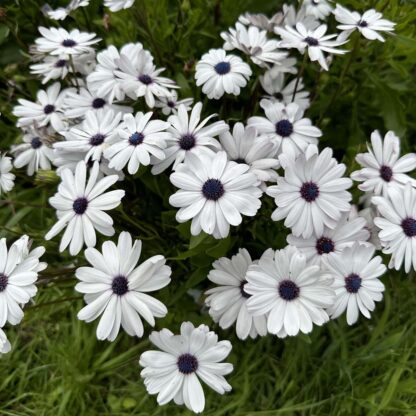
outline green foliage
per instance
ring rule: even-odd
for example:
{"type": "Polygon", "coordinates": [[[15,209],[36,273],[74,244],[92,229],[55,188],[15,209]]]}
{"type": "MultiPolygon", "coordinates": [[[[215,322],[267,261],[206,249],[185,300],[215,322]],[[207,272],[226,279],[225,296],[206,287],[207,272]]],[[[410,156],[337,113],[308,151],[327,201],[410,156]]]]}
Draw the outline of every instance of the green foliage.
{"type": "MultiPolygon", "coordinates": [[[[342,318],[314,331],[311,335],[282,340],[272,337],[241,342],[231,330],[223,331],[214,325],[202,305],[192,295],[209,287],[206,277],[212,263],[218,257],[235,253],[238,247],[247,247],[255,258],[267,248],[284,247],[287,229],[269,219],[274,204],[267,196],[256,219],[247,218],[228,238],[220,241],[206,235],[191,238],[188,224],[178,225],[168,199],[174,190],[166,173],[154,178],[147,168],[118,185],[127,191],[121,207],[111,212],[117,231],[127,230],[144,243],[143,258],[163,252],[173,269],[172,283],[157,295],[169,308],[169,315],[155,324],[157,329],[168,327],[176,332],[182,320],[208,324],[233,343],[231,359],[236,371],[229,377],[234,391],[224,397],[208,391],[206,415],[230,415],[261,416],[290,415],[416,415],[416,353],[414,276],[390,271],[384,278],[387,290],[383,303],[379,304],[371,321],[361,319],[354,327],[348,327],[342,318]]],[[[95,336],[95,324],[80,323],[75,316],[84,303],[75,290],[74,268],[86,263],[82,255],[73,258],[66,253],[58,254],[58,239],[46,243],[42,237],[55,221],[55,213],[46,200],[56,191],[57,179],[49,172],[39,172],[35,178],[28,178],[23,171],[17,171],[16,188],[0,201],[0,235],[11,241],[24,233],[48,250],[45,259],[50,266],[41,276],[35,304],[27,306],[23,324],[6,330],[13,345],[13,352],[0,358],[0,415],[18,416],[127,415],[189,415],[190,411],[171,405],[158,408],[155,398],[147,395],[139,375],[138,356],[149,347],[148,339],[138,340],[121,333],[115,343],[99,342],[95,336]]],[[[416,3],[412,1],[388,0],[347,0],[341,4],[362,11],[373,6],[397,23],[396,34],[384,43],[357,38],[356,51],[343,57],[335,57],[330,73],[320,72],[317,65],[307,64],[304,83],[314,99],[308,114],[325,133],[321,145],[334,147],[337,158],[353,170],[355,153],[363,150],[371,131],[393,129],[401,136],[403,151],[416,151],[416,65],[416,3]]],[[[257,102],[261,93],[254,79],[238,98],[228,97],[219,102],[208,101],[196,87],[193,78],[195,61],[210,48],[223,45],[219,33],[234,24],[239,14],[248,11],[275,13],[281,5],[281,1],[255,0],[137,0],[134,8],[109,15],[99,0],[92,0],[89,7],[78,10],[61,25],[96,32],[103,40],[99,46],[139,41],[154,54],[157,65],[166,67],[166,75],[175,79],[181,87],[180,94],[204,100],[206,114],[216,112],[225,120],[232,123],[260,113],[257,102]]],[[[41,84],[28,70],[29,61],[28,47],[38,35],[37,25],[53,26],[58,24],[43,17],[39,10],[45,0],[6,0],[0,4],[0,136],[2,152],[20,139],[10,110],[19,97],[33,99],[41,84]]],[[[60,2],[48,1],[54,8],[60,2]]]]}

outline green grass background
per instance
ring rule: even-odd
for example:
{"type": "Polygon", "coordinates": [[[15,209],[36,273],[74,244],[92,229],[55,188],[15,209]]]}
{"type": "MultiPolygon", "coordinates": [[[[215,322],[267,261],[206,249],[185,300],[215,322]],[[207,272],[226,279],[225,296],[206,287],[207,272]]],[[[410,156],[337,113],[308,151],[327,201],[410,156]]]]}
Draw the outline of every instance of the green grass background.
{"type": "MultiPolygon", "coordinates": [[[[289,415],[416,415],[415,343],[416,288],[414,273],[388,271],[383,278],[386,288],[385,298],[377,307],[370,322],[362,317],[354,327],[348,327],[343,317],[313,331],[311,335],[282,340],[271,336],[256,340],[238,341],[232,329],[223,331],[213,324],[201,302],[190,296],[210,286],[205,277],[214,259],[235,253],[239,247],[247,247],[255,258],[269,247],[284,247],[287,230],[269,218],[274,204],[268,196],[263,197],[263,205],[256,219],[247,219],[224,240],[218,241],[206,236],[190,237],[188,224],[178,225],[167,199],[174,190],[166,174],[153,177],[146,168],[119,185],[127,192],[122,207],[112,211],[117,231],[127,230],[144,242],[143,258],[160,253],[165,255],[173,269],[172,283],[156,295],[168,305],[169,315],[156,323],[156,329],[167,327],[177,332],[183,320],[207,324],[219,332],[220,338],[232,340],[233,350],[229,358],[236,368],[229,378],[234,390],[223,397],[207,390],[206,416],[230,415],[262,416],[289,415]]],[[[25,232],[34,239],[34,245],[46,245],[49,267],[39,278],[39,292],[33,304],[26,307],[24,321],[18,326],[5,328],[13,346],[12,352],[0,357],[0,415],[18,416],[171,415],[190,415],[186,409],[172,405],[158,407],[155,398],[147,395],[139,375],[138,356],[151,346],[146,336],[142,340],[120,333],[115,343],[96,341],[95,324],[80,323],[75,316],[84,303],[75,290],[74,268],[86,263],[82,253],[76,258],[58,252],[59,238],[47,243],[42,238],[55,221],[55,213],[46,201],[56,190],[57,178],[50,172],[40,172],[33,179],[18,170],[15,189],[0,201],[0,236],[12,241],[25,232]]],[[[372,130],[394,130],[402,139],[403,152],[416,151],[416,78],[416,1],[382,0],[348,0],[340,3],[360,11],[375,7],[397,23],[396,34],[384,44],[361,39],[358,50],[352,56],[336,57],[329,73],[320,73],[316,65],[308,65],[305,72],[305,82],[314,102],[307,114],[325,132],[320,145],[333,147],[337,158],[347,164],[349,172],[356,168],[354,155],[363,150],[372,130]]],[[[106,16],[100,1],[92,0],[90,6],[79,10],[61,24],[65,27],[97,32],[103,39],[99,46],[139,41],[154,54],[157,65],[166,67],[166,75],[175,79],[182,88],[179,94],[204,100],[206,115],[217,111],[223,119],[232,123],[260,113],[257,102],[261,92],[254,76],[240,97],[208,102],[194,85],[194,61],[210,48],[223,46],[218,33],[234,24],[239,14],[248,11],[272,14],[281,6],[281,1],[259,0],[153,0],[136,0],[135,8],[106,16]]],[[[2,152],[20,138],[11,111],[18,97],[34,98],[41,83],[29,73],[28,47],[38,35],[37,25],[56,26],[38,11],[44,0],[3,0],[0,4],[0,145],[2,152]]],[[[143,108],[141,102],[136,102],[135,110],[143,108]]],[[[354,187],[355,201],[360,195],[354,187]]],[[[52,6],[63,4],[50,0],[52,6]]]]}

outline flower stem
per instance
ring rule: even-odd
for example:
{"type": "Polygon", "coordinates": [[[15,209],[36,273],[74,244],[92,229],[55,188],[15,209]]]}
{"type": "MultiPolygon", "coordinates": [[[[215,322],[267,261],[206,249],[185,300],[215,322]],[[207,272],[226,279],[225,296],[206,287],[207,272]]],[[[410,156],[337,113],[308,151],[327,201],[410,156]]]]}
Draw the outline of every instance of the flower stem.
{"type": "Polygon", "coordinates": [[[301,76],[302,77],[306,64],[307,56],[307,52],[305,49],[305,51],[301,67],[299,71],[297,76],[295,85],[291,101],[292,102],[294,101],[297,91],[300,80],[301,76]]]}

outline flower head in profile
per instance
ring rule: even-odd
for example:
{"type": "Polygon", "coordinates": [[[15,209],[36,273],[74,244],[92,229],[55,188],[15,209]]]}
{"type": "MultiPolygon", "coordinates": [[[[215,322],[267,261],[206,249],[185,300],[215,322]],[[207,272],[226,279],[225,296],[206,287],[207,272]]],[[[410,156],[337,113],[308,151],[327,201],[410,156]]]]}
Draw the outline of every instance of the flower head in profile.
{"type": "Polygon", "coordinates": [[[127,9],[132,7],[135,1],[136,0],[104,0],[104,6],[109,8],[111,12],[118,12],[118,11],[127,9]]]}
{"type": "Polygon", "coordinates": [[[11,171],[13,167],[12,160],[10,157],[0,153],[0,195],[3,193],[8,192],[13,189],[14,185],[15,175],[11,171]]]}
{"type": "Polygon", "coordinates": [[[65,59],[59,56],[45,56],[42,62],[34,64],[30,66],[30,72],[37,75],[42,76],[42,84],[45,84],[49,81],[53,79],[64,79],[70,71],[71,73],[72,70],[69,59],[65,59]]]}
{"type": "Polygon", "coordinates": [[[302,7],[305,8],[306,15],[311,15],[320,20],[325,20],[331,13],[333,9],[328,0],[304,0],[302,7]]]}
{"type": "Polygon", "coordinates": [[[195,326],[189,322],[185,322],[181,324],[180,335],[174,335],[169,329],[163,329],[158,332],[152,332],[149,339],[161,351],[155,350],[146,351],[140,357],[140,364],[143,368],[141,375],[147,390],[149,394],[157,394],[157,401],[159,405],[164,405],[173,400],[176,404],[181,405],[185,404],[187,408],[196,413],[201,413],[205,407],[205,396],[200,381],[202,381],[219,394],[231,391],[231,387],[226,380],[224,376],[232,372],[233,364],[221,362],[231,353],[232,346],[229,341],[218,341],[218,336],[205,325],[195,326]]]}
{"type": "Polygon", "coordinates": [[[49,6],[46,12],[47,16],[52,19],[55,20],[65,20],[68,15],[73,11],[81,7],[85,7],[89,5],[89,0],[71,0],[67,6],[65,7],[59,7],[56,9],[49,9],[49,6]]]}
{"type": "Polygon", "coordinates": [[[164,304],[146,293],[158,290],[168,285],[170,281],[171,269],[165,265],[166,259],[161,255],[155,255],[137,266],[141,254],[142,244],[140,240],[133,241],[129,232],[122,232],[119,236],[117,245],[111,241],[107,241],[102,244],[102,253],[94,248],[87,248],[84,255],[92,267],[81,267],[77,269],[76,276],[80,281],[75,288],[78,292],[85,293],[84,298],[87,304],[78,314],[78,318],[87,322],[91,322],[101,316],[97,329],[97,339],[114,341],[118,334],[121,326],[129,335],[142,337],[144,332],[142,318],[154,327],[156,318],[164,317],[167,313],[167,309],[164,304]]]}
{"type": "Polygon", "coordinates": [[[295,5],[291,4],[283,4],[283,9],[284,19],[279,26],[283,27],[288,26],[295,28],[297,23],[302,23],[307,29],[312,30],[316,29],[320,24],[318,18],[313,14],[307,11],[307,6],[306,2],[303,2],[300,8],[295,7],[295,5]]]}
{"type": "Polygon", "coordinates": [[[262,13],[256,14],[246,13],[239,16],[238,21],[243,24],[247,26],[253,25],[260,29],[265,30],[269,32],[273,32],[275,25],[280,25],[284,18],[284,13],[280,12],[276,12],[270,19],[264,14],[260,14],[262,13]]]}
{"type": "Polygon", "coordinates": [[[186,111],[190,110],[193,102],[193,98],[178,99],[178,95],[175,89],[170,91],[170,96],[166,97],[158,97],[155,102],[155,108],[161,108],[162,113],[166,116],[173,114],[176,114],[179,107],[182,103],[185,107],[186,111]]]}

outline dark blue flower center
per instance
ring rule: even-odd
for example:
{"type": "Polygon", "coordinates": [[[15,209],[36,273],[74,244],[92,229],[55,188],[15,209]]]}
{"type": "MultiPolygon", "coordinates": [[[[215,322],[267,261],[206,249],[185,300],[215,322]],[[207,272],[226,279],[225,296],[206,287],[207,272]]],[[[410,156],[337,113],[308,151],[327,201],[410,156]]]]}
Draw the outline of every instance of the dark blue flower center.
{"type": "Polygon", "coordinates": [[[323,254],[327,254],[333,252],[335,248],[335,245],[332,239],[326,237],[322,237],[317,240],[316,244],[316,248],[317,252],[321,255],[323,254]]]}
{"type": "Polygon", "coordinates": [[[356,293],[360,290],[362,280],[360,276],[354,273],[351,274],[345,278],[345,286],[346,290],[350,293],[356,293]]]}
{"type": "Polygon", "coordinates": [[[82,197],[78,198],[73,202],[73,209],[76,214],[80,215],[84,214],[88,206],[88,201],[86,198],[82,197]]]}
{"type": "Polygon", "coordinates": [[[106,102],[104,99],[100,98],[95,98],[92,103],[92,107],[95,109],[97,109],[101,108],[105,106],[106,102]]]}
{"type": "Polygon", "coordinates": [[[146,74],[143,74],[138,77],[138,79],[139,81],[146,85],[152,84],[153,80],[150,76],[146,74]]]}
{"type": "Polygon", "coordinates": [[[195,146],[196,141],[194,135],[190,133],[189,133],[182,135],[179,140],[179,146],[184,150],[189,150],[195,146]]]}
{"type": "Polygon", "coordinates": [[[236,163],[241,164],[247,164],[246,160],[243,158],[238,158],[234,160],[236,163]]]}
{"type": "Polygon", "coordinates": [[[214,66],[215,71],[220,75],[224,75],[230,72],[231,68],[230,63],[228,62],[223,61],[218,63],[214,66]]]}
{"type": "Polygon", "coordinates": [[[70,39],[65,39],[62,43],[63,46],[66,47],[73,47],[77,44],[74,40],[70,39]]]}
{"type": "Polygon", "coordinates": [[[222,197],[225,191],[223,186],[220,180],[216,179],[209,179],[203,184],[202,191],[202,192],[206,199],[215,201],[222,197]]]}
{"type": "Polygon", "coordinates": [[[106,137],[105,135],[98,133],[97,134],[91,137],[90,140],[90,144],[93,146],[97,146],[101,145],[104,141],[106,137]]]}
{"type": "Polygon", "coordinates": [[[134,146],[136,146],[142,143],[143,141],[145,136],[142,133],[136,132],[129,137],[129,143],[134,146]]]}
{"type": "Polygon", "coordinates": [[[67,61],[63,59],[58,59],[60,60],[56,61],[54,66],[58,68],[61,68],[66,66],[67,62],[67,61]]]}
{"type": "Polygon", "coordinates": [[[112,282],[112,289],[113,293],[119,296],[121,296],[128,292],[129,288],[128,287],[128,281],[126,277],[121,275],[115,277],[112,282]]]}
{"type": "Polygon", "coordinates": [[[293,125],[289,120],[285,119],[278,121],[275,125],[275,130],[277,134],[283,137],[287,137],[291,135],[293,131],[293,125]]]}
{"type": "Polygon", "coordinates": [[[412,218],[408,217],[402,221],[401,225],[404,232],[407,237],[415,237],[416,235],[416,220],[412,218]]]}
{"type": "Polygon", "coordinates": [[[1,273],[0,274],[0,292],[3,292],[6,288],[8,284],[8,278],[5,274],[1,273]]]}
{"type": "Polygon", "coordinates": [[[362,27],[367,27],[368,25],[368,24],[365,20],[361,20],[358,24],[358,26],[364,28],[362,27]]]}
{"type": "Polygon", "coordinates": [[[277,100],[282,101],[283,99],[284,98],[282,93],[280,92],[276,92],[274,95],[274,96],[277,100]]]}
{"type": "Polygon", "coordinates": [[[170,100],[168,101],[167,102],[167,106],[171,108],[175,108],[175,102],[174,102],[170,100]]]}
{"type": "Polygon", "coordinates": [[[47,104],[44,108],[44,112],[45,114],[49,114],[55,111],[55,106],[51,104],[47,104]]]}
{"type": "Polygon", "coordinates": [[[31,146],[33,149],[37,149],[41,147],[42,146],[42,142],[39,137],[33,137],[31,140],[31,146]]]}
{"type": "Polygon", "coordinates": [[[186,375],[193,373],[198,370],[198,362],[197,358],[193,355],[188,353],[187,353],[180,355],[178,358],[177,365],[180,372],[186,375]]]}
{"type": "Polygon", "coordinates": [[[384,181],[389,182],[390,182],[393,176],[393,172],[391,168],[388,166],[384,165],[380,167],[379,173],[380,171],[380,176],[384,181]]]}
{"type": "Polygon", "coordinates": [[[279,294],[281,298],[287,301],[291,301],[295,299],[299,296],[299,287],[293,281],[289,280],[285,280],[281,281],[278,288],[279,294]]]}
{"type": "Polygon", "coordinates": [[[250,298],[252,295],[248,293],[244,290],[244,287],[247,282],[248,281],[244,280],[242,282],[241,280],[240,287],[240,291],[241,295],[245,298],[250,298]]]}
{"type": "Polygon", "coordinates": [[[319,189],[317,185],[315,183],[311,182],[306,182],[305,184],[304,182],[300,190],[300,193],[303,199],[304,199],[308,202],[313,202],[319,195],[319,189]]]}
{"type": "Polygon", "coordinates": [[[309,46],[317,46],[319,45],[319,41],[315,38],[307,36],[304,40],[309,46]]]}

